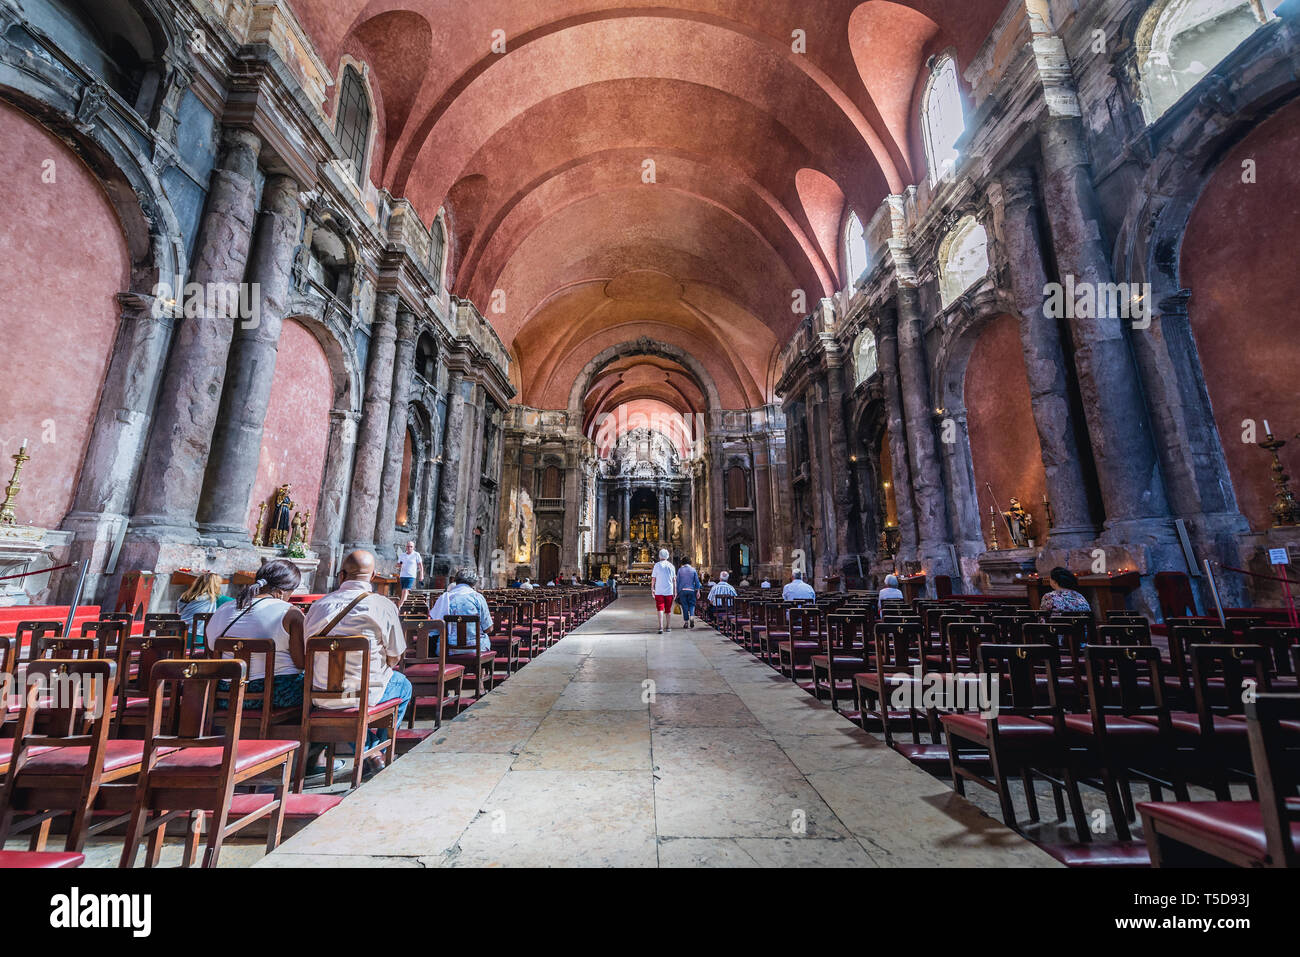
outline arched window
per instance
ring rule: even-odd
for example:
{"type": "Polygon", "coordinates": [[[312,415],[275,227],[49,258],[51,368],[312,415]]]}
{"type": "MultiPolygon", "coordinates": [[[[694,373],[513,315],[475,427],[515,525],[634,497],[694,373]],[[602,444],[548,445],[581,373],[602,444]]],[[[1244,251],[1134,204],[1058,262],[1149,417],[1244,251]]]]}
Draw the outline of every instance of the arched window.
{"type": "Polygon", "coordinates": [[[956,61],[948,54],[935,62],[923,99],[922,120],[931,184],[937,183],[956,163],[959,155],[955,144],[965,131],[965,120],[963,100],[958,81],[956,61]]]}
{"type": "Polygon", "coordinates": [[[1259,27],[1275,17],[1271,11],[1279,5],[1279,0],[1170,0],[1162,9],[1153,12],[1151,22],[1139,30],[1139,67],[1142,80],[1144,113],[1149,124],[1162,115],[1259,27]]]}
{"type": "Polygon", "coordinates": [[[989,271],[986,229],[973,217],[966,217],[954,229],[940,247],[940,288],[942,303],[946,308],[963,293],[982,279],[989,271]]]}
{"type": "Polygon", "coordinates": [[[856,353],[856,381],[858,385],[864,382],[878,371],[878,350],[876,336],[871,330],[863,333],[858,342],[856,353]]]}
{"type": "Polygon", "coordinates": [[[418,337],[415,364],[415,372],[429,383],[435,385],[437,378],[437,362],[438,358],[436,341],[427,332],[418,337]]]}
{"type": "Polygon", "coordinates": [[[444,280],[443,271],[445,262],[446,240],[445,228],[441,216],[432,222],[429,268],[435,280],[437,288],[441,290],[444,280]]]}
{"type": "Polygon", "coordinates": [[[351,162],[357,183],[361,184],[364,176],[372,113],[364,82],[355,68],[349,65],[345,69],[340,93],[336,129],[336,134],[345,155],[351,162]]]}
{"type": "Polygon", "coordinates": [[[846,286],[851,290],[868,267],[868,251],[864,228],[856,212],[850,211],[844,234],[844,250],[846,286]]]}

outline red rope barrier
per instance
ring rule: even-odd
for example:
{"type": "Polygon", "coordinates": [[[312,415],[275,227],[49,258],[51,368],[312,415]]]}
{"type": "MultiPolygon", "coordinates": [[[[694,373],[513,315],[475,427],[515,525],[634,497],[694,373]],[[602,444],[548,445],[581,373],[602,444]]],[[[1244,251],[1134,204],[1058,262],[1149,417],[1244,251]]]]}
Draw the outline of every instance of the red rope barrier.
{"type": "Polygon", "coordinates": [[[0,581],[22,578],[68,568],[76,566],[75,562],[37,570],[0,577],[0,581]]]}
{"type": "Polygon", "coordinates": [[[1235,572],[1251,577],[1282,582],[1292,585],[1300,585],[1300,581],[1287,578],[1285,575],[1281,577],[1261,574],[1242,569],[1224,565],[1215,561],[1214,564],[1223,570],[1235,572]]]}

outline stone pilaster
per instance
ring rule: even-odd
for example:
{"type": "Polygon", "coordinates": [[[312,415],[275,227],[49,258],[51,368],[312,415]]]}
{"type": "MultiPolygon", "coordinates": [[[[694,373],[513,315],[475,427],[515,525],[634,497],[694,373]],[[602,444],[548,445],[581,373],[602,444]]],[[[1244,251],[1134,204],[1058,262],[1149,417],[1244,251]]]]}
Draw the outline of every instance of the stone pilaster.
{"type": "MultiPolygon", "coordinates": [[[[349,503],[350,480],[352,475],[357,434],[360,415],[349,409],[335,409],[330,412],[330,427],[322,485],[310,532],[312,548],[321,558],[320,571],[330,577],[337,568],[341,558],[343,529],[349,503]]],[[[325,579],[317,578],[318,585],[325,579]]]]}
{"type": "MultiPolygon", "coordinates": [[[[414,315],[399,306],[397,317],[395,354],[391,384],[391,398],[385,454],[374,534],[375,545],[387,556],[392,553],[396,519],[399,503],[411,388],[414,376],[415,334],[416,323],[414,315]]],[[[414,524],[414,516],[409,516],[407,520],[414,524]]]]}
{"type": "Polygon", "coordinates": [[[252,540],[248,522],[251,495],[259,467],[263,433],[277,361],[279,341],[291,285],[293,259],[301,229],[298,182],[279,175],[267,181],[249,263],[248,279],[254,286],[258,311],[257,322],[241,322],[235,330],[218,422],[197,517],[201,529],[233,544],[247,544],[252,540]]]}
{"type": "Polygon", "coordinates": [[[460,559],[459,554],[453,554],[457,506],[460,493],[458,480],[465,435],[465,399],[463,393],[464,373],[453,368],[449,376],[446,429],[443,445],[443,460],[438,493],[438,503],[434,542],[434,569],[436,574],[445,574],[453,563],[460,559]]]}
{"type": "Polygon", "coordinates": [[[132,527],[146,538],[191,538],[218,413],[234,329],[240,318],[229,313],[230,290],[238,303],[247,265],[256,205],[256,180],[261,141],[247,130],[227,129],[223,135],[221,157],[214,172],[189,281],[203,290],[207,299],[194,318],[179,319],[166,371],[161,384],[150,440],[147,448],[132,527]]]}
{"type": "Polygon", "coordinates": [[[1068,390],[1066,361],[1057,318],[1050,316],[1044,305],[1047,282],[1032,171],[1022,168],[1004,172],[1001,177],[1001,233],[1010,271],[1010,284],[1018,309],[1019,328],[1035,424],[1039,439],[1053,521],[1046,544],[1055,548],[1075,548],[1096,536],[1077,437],[1075,417],[1068,390]]]}
{"type": "Polygon", "coordinates": [[[955,575],[948,521],[947,495],[943,482],[930,402],[929,363],[924,338],[924,324],[916,286],[900,281],[897,294],[898,312],[898,357],[903,410],[907,427],[907,442],[915,509],[919,557],[932,584],[935,575],[955,575]]]}
{"type": "Polygon", "coordinates": [[[349,505],[343,538],[347,549],[373,548],[391,410],[398,298],[396,293],[382,293],[378,298],[371,334],[362,418],[356,445],[349,505]]]}
{"type": "Polygon", "coordinates": [[[884,389],[887,419],[887,430],[892,472],[887,478],[893,483],[900,536],[899,560],[905,561],[916,560],[918,543],[912,492],[911,466],[909,461],[899,368],[897,324],[896,316],[890,314],[883,319],[877,333],[878,359],[884,389]]]}
{"type": "Polygon", "coordinates": [[[832,499],[835,515],[834,534],[830,537],[834,541],[836,560],[834,574],[843,576],[842,564],[850,552],[849,535],[853,474],[850,466],[847,436],[844,417],[843,358],[838,347],[828,341],[826,358],[827,368],[826,374],[830,433],[830,478],[832,485],[832,499]]]}

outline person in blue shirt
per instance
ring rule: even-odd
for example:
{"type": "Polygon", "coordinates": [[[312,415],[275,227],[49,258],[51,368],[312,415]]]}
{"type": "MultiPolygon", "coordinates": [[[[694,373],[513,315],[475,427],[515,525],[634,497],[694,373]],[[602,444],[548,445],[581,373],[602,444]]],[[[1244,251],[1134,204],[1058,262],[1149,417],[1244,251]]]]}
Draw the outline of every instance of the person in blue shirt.
{"type": "Polygon", "coordinates": [[[689,558],[685,558],[677,573],[677,600],[680,606],[683,619],[684,627],[694,628],[694,612],[697,598],[701,585],[698,574],[691,564],[689,558]]]}
{"type": "MultiPolygon", "coordinates": [[[[430,612],[430,619],[444,619],[449,615],[476,615],[479,620],[478,648],[482,651],[492,651],[490,634],[493,627],[493,620],[485,597],[475,589],[479,581],[478,572],[471,567],[461,567],[453,570],[449,580],[449,587],[436,601],[430,612]]],[[[457,647],[453,650],[469,650],[457,647]]]]}
{"type": "Polygon", "coordinates": [[[805,600],[815,600],[816,594],[812,586],[803,580],[803,573],[796,570],[793,574],[793,580],[782,589],[782,597],[784,601],[805,600]]]}

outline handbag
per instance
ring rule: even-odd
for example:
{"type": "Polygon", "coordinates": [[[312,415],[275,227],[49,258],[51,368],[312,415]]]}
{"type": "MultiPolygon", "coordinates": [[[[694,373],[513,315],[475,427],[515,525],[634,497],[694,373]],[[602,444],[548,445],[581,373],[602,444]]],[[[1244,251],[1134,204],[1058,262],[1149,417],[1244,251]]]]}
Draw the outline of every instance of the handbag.
{"type": "Polygon", "coordinates": [[[675,599],[673,604],[671,613],[677,615],[681,615],[681,609],[680,602],[675,599]]]}

